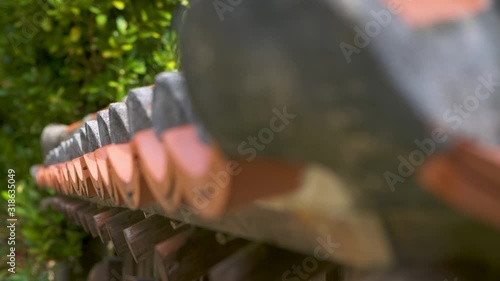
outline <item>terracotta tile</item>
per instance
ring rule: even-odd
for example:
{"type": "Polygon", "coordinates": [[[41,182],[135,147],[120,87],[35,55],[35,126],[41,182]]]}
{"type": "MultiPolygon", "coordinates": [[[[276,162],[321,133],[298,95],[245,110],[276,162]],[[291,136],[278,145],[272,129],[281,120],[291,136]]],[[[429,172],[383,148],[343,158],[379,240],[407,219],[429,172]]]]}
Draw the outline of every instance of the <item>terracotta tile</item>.
{"type": "MultiPolygon", "coordinates": [[[[237,164],[241,169],[241,172],[231,177],[231,183],[232,191],[230,199],[228,203],[228,208],[238,207],[252,202],[256,200],[265,198],[294,191],[296,189],[301,186],[303,178],[303,173],[305,170],[305,166],[300,164],[294,164],[289,162],[272,159],[260,158],[258,157],[250,162],[243,160],[235,161],[231,164],[227,163],[225,168],[218,171],[229,171],[232,166],[237,164]]],[[[216,174],[212,174],[209,179],[214,182],[218,181],[216,174]]]]}
{"type": "Polygon", "coordinates": [[[107,151],[105,147],[100,147],[102,148],[99,148],[94,152],[95,154],[96,163],[98,172],[98,178],[100,182],[100,186],[99,186],[101,191],[100,198],[102,199],[106,199],[110,198],[109,192],[108,188],[110,184],[109,175],[107,165],[107,151]]]}
{"type": "Polygon", "coordinates": [[[50,189],[54,189],[53,174],[52,169],[53,171],[53,167],[52,166],[48,166],[47,169],[47,177],[46,175],[47,181],[47,188],[50,189]]]}
{"type": "Polygon", "coordinates": [[[143,176],[148,189],[142,189],[141,192],[150,193],[145,195],[150,197],[149,201],[154,200],[162,206],[166,211],[173,211],[180,205],[180,196],[174,198],[168,197],[173,187],[172,178],[173,173],[171,164],[168,160],[166,151],[162,143],[157,137],[154,129],[149,129],[138,132],[133,139],[132,143],[137,154],[137,161],[139,169],[143,176]]]}
{"type": "Polygon", "coordinates": [[[45,168],[41,168],[37,173],[36,175],[36,179],[37,185],[41,188],[45,188],[45,168]]]}
{"type": "Polygon", "coordinates": [[[69,194],[69,181],[68,177],[67,170],[65,163],[61,163],[57,165],[59,170],[61,180],[62,190],[64,194],[69,194]]]}
{"type": "Polygon", "coordinates": [[[45,168],[41,167],[36,174],[36,180],[37,186],[41,188],[45,188],[44,175],[45,177],[45,168]]]}
{"type": "Polygon", "coordinates": [[[59,170],[57,166],[55,164],[53,167],[53,176],[54,184],[56,191],[63,193],[62,192],[62,186],[61,175],[59,170]]]}
{"type": "Polygon", "coordinates": [[[385,0],[385,3],[396,11],[400,11],[401,17],[409,24],[416,27],[427,26],[449,21],[458,20],[478,13],[487,9],[491,4],[489,0],[421,0],[417,1],[397,0],[385,0]]]}
{"type": "MultiPolygon", "coordinates": [[[[134,147],[131,143],[125,143],[123,144],[119,144],[109,145],[107,149],[108,159],[107,157],[109,173],[113,174],[112,178],[114,182],[114,186],[115,192],[119,194],[129,208],[136,209],[151,203],[154,201],[149,190],[146,186],[145,180],[141,174],[137,157],[134,147]]],[[[118,199],[118,194],[114,197],[118,199]]]]}
{"type": "Polygon", "coordinates": [[[500,150],[493,148],[486,148],[476,144],[467,143],[458,145],[446,154],[440,154],[432,156],[421,168],[418,175],[425,189],[437,197],[451,206],[465,213],[475,217],[495,227],[500,228],[500,190],[497,188],[500,183],[500,177],[497,172],[500,168],[500,150]]]}
{"type": "Polygon", "coordinates": [[[127,200],[127,195],[125,189],[125,185],[122,179],[120,179],[116,172],[111,160],[109,156],[115,152],[117,148],[115,148],[116,144],[112,144],[107,146],[106,145],[107,157],[106,161],[109,178],[109,182],[108,191],[113,202],[117,205],[125,205],[130,208],[132,208],[133,200],[127,200]]]}
{"type": "Polygon", "coordinates": [[[107,151],[108,155],[107,159],[109,172],[112,176],[114,191],[114,199],[120,201],[121,197],[129,208],[135,208],[133,202],[134,190],[132,181],[135,180],[134,175],[134,158],[132,149],[129,143],[124,143],[120,144],[114,144],[107,146],[107,151]]]}
{"type": "Polygon", "coordinates": [[[37,183],[41,188],[45,188],[47,187],[46,176],[46,168],[45,167],[41,169],[40,169],[38,173],[37,174],[37,183]]]}
{"type": "Polygon", "coordinates": [[[101,198],[103,197],[98,195],[102,194],[102,185],[99,174],[98,170],[97,161],[95,156],[95,152],[91,152],[86,154],[85,155],[84,153],[83,158],[88,169],[89,174],[89,178],[92,183],[93,189],[94,189],[93,193],[101,198]]]}
{"type": "Polygon", "coordinates": [[[57,165],[54,165],[54,170],[56,181],[57,182],[56,185],[59,192],[64,193],[64,183],[61,171],[59,164],[55,164],[57,165]]]}
{"type": "Polygon", "coordinates": [[[251,162],[243,161],[230,161],[225,158],[217,147],[204,144],[198,138],[196,130],[193,126],[181,126],[164,132],[162,139],[169,157],[169,161],[173,163],[176,188],[182,191],[184,200],[199,211],[201,216],[210,217],[217,217],[224,213],[228,208],[241,206],[255,200],[291,191],[299,187],[302,179],[303,166],[281,161],[257,158],[251,162]]]}
{"type": "Polygon", "coordinates": [[[44,176],[45,184],[47,189],[53,188],[52,178],[51,173],[51,171],[48,167],[45,171],[45,178],[44,176]]]}
{"type": "Polygon", "coordinates": [[[73,164],[75,171],[77,180],[76,183],[76,187],[77,195],[82,196],[84,193],[82,182],[84,181],[84,176],[83,172],[82,163],[81,162],[83,157],[79,157],[71,160],[73,164]]]}
{"type": "Polygon", "coordinates": [[[76,173],[75,167],[73,163],[73,161],[68,161],[66,164],[68,169],[68,173],[70,182],[70,185],[72,189],[72,193],[74,194],[78,194],[79,183],[78,185],[79,180],[76,173]]]}
{"type": "Polygon", "coordinates": [[[86,164],[85,159],[83,156],[81,160],[82,162],[82,167],[84,179],[83,184],[84,190],[84,194],[88,197],[96,197],[97,193],[96,188],[93,183],[90,176],[90,172],[88,167],[86,164]]]}
{"type": "Polygon", "coordinates": [[[82,156],[72,160],[72,162],[74,165],[76,173],[78,180],[78,185],[77,194],[81,196],[94,197],[97,195],[90,178],[90,174],[87,165],[85,161],[84,156],[82,156]]]}
{"type": "Polygon", "coordinates": [[[39,169],[35,176],[35,180],[38,187],[42,187],[42,176],[43,172],[42,169],[39,169]]]}
{"type": "MultiPolygon", "coordinates": [[[[182,198],[190,205],[195,205],[195,195],[194,188],[204,183],[206,176],[215,163],[213,162],[220,159],[215,155],[215,151],[208,146],[200,142],[197,137],[195,127],[190,125],[185,126],[181,126],[171,129],[165,131],[162,136],[162,142],[167,153],[169,163],[172,165],[173,177],[175,181],[175,185],[171,188],[170,197],[177,202],[182,198]]],[[[223,192],[218,199],[225,201],[229,193],[229,188],[223,187],[223,192]]]]}
{"type": "Polygon", "coordinates": [[[45,167],[43,177],[44,187],[48,189],[49,188],[51,187],[51,178],[50,171],[47,167],[46,169],[45,167]]]}
{"type": "Polygon", "coordinates": [[[118,192],[115,182],[114,176],[115,177],[114,173],[108,168],[108,169],[110,172],[110,183],[108,187],[107,188],[107,192],[108,190],[111,199],[115,206],[124,206],[125,204],[125,200],[120,192],[118,192]]]}

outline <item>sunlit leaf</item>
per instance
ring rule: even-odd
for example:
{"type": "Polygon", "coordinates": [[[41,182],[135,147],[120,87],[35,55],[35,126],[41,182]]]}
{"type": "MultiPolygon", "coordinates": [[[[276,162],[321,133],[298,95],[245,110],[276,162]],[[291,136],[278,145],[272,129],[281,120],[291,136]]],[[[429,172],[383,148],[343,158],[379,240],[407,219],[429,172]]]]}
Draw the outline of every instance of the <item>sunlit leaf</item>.
{"type": "Polygon", "coordinates": [[[103,26],[107,23],[108,17],[104,14],[100,14],[96,16],[96,22],[99,26],[103,26]]]}
{"type": "Polygon", "coordinates": [[[125,7],[125,3],[122,1],[113,1],[112,3],[115,8],[119,10],[123,10],[125,7]]]}
{"type": "Polygon", "coordinates": [[[102,13],[100,9],[96,7],[92,6],[90,8],[89,6],[89,11],[95,14],[100,14],[102,13]]]}
{"type": "Polygon", "coordinates": [[[138,74],[142,74],[146,73],[146,67],[144,63],[142,62],[137,62],[139,63],[135,63],[132,67],[132,71],[133,71],[138,74]]]}
{"type": "Polygon", "coordinates": [[[123,34],[126,33],[127,28],[128,24],[124,17],[120,16],[116,19],[117,28],[119,32],[123,34]]]}
{"type": "Polygon", "coordinates": [[[118,82],[114,81],[109,81],[108,84],[108,86],[116,88],[120,87],[120,84],[118,82]]]}
{"type": "Polygon", "coordinates": [[[2,198],[5,200],[11,199],[10,198],[10,197],[7,191],[8,190],[3,190],[1,193],[2,198]]]}
{"type": "Polygon", "coordinates": [[[133,45],[131,44],[125,44],[121,46],[122,50],[127,51],[129,51],[133,49],[133,45]]]}

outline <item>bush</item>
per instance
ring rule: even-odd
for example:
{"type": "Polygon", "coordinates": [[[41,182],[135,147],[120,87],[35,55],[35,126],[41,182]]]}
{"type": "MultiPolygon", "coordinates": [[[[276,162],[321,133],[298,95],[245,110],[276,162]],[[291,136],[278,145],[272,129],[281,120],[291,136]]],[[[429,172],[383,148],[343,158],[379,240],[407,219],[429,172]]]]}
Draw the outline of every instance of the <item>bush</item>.
{"type": "MultiPolygon", "coordinates": [[[[29,193],[17,202],[17,210],[25,210],[23,214],[18,213],[23,228],[16,238],[18,242],[26,240],[29,245],[23,255],[27,260],[34,259],[38,261],[53,259],[62,259],[70,255],[79,255],[73,246],[59,248],[57,241],[51,244],[37,243],[36,239],[68,239],[64,234],[44,232],[47,228],[66,227],[63,220],[50,212],[41,215],[36,212],[36,205],[47,192],[38,191],[29,175],[29,166],[42,162],[39,139],[43,127],[50,123],[71,123],[125,96],[128,89],[153,83],[154,75],[162,71],[175,70],[178,64],[176,37],[176,23],[181,19],[186,0],[153,0],[149,1],[131,0],[103,1],[79,0],[3,0],[1,4],[0,29],[4,36],[0,36],[0,132],[0,174],[6,175],[8,169],[15,169],[18,182],[22,181],[23,190],[18,189],[18,193],[29,193]]],[[[6,188],[7,176],[4,183],[1,190],[6,188]]],[[[18,264],[18,269],[27,267],[18,264]]],[[[36,280],[33,275],[29,280],[36,280]]]]}

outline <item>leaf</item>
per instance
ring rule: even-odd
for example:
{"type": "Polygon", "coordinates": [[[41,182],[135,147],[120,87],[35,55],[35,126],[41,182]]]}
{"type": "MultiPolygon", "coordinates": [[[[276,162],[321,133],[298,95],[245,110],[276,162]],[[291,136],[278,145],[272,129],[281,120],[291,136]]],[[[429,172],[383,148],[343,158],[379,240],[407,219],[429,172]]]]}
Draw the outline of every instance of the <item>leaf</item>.
{"type": "Polygon", "coordinates": [[[96,22],[99,26],[103,26],[106,25],[108,17],[104,14],[100,14],[96,16],[96,22]]]}
{"type": "Polygon", "coordinates": [[[44,17],[40,25],[43,30],[47,32],[50,32],[52,29],[52,22],[49,17],[44,17]]]}
{"type": "Polygon", "coordinates": [[[80,9],[79,9],[75,7],[73,7],[72,9],[71,7],[71,12],[75,15],[80,15],[80,9]]]}
{"type": "Polygon", "coordinates": [[[102,57],[105,58],[109,58],[116,57],[120,56],[120,53],[116,51],[112,50],[106,50],[102,52],[102,57]]]}
{"type": "Polygon", "coordinates": [[[129,51],[133,49],[133,45],[131,44],[125,44],[121,46],[122,50],[127,51],[129,51]]]}
{"type": "Polygon", "coordinates": [[[117,45],[116,41],[114,37],[111,37],[108,39],[108,43],[111,47],[115,48],[117,45]]]}
{"type": "Polygon", "coordinates": [[[109,81],[108,84],[108,86],[115,88],[121,87],[120,86],[120,84],[118,82],[114,81],[109,81]]]}
{"type": "Polygon", "coordinates": [[[145,74],[146,72],[146,67],[144,63],[145,62],[134,62],[133,64],[132,62],[131,69],[132,71],[138,74],[145,74]]]}
{"type": "Polygon", "coordinates": [[[175,61],[172,61],[168,63],[167,66],[168,70],[175,70],[177,69],[177,65],[175,61]]]}
{"type": "MultiPolygon", "coordinates": [[[[16,210],[17,215],[20,217],[27,217],[28,213],[24,208],[22,208],[18,207],[16,210]]],[[[30,219],[32,219],[31,217],[30,219]]]]}
{"type": "Polygon", "coordinates": [[[113,1],[112,4],[115,8],[119,10],[123,10],[125,7],[125,3],[122,1],[113,1]]]}
{"type": "Polygon", "coordinates": [[[3,199],[8,200],[10,199],[10,197],[7,191],[6,190],[2,190],[4,191],[1,191],[1,195],[3,199]]]}
{"type": "Polygon", "coordinates": [[[147,20],[148,22],[148,17],[147,13],[143,10],[140,11],[142,21],[146,22],[147,20]]]}
{"type": "Polygon", "coordinates": [[[81,31],[80,27],[76,26],[72,28],[71,27],[70,34],[70,39],[72,42],[76,42],[80,39],[81,35],[81,31]]]}
{"type": "Polygon", "coordinates": [[[100,9],[96,7],[92,6],[93,7],[89,7],[89,11],[95,14],[100,14],[102,13],[100,9]]]}
{"type": "Polygon", "coordinates": [[[120,33],[125,34],[127,29],[128,24],[124,17],[120,16],[116,19],[116,22],[117,28],[120,33]]]}

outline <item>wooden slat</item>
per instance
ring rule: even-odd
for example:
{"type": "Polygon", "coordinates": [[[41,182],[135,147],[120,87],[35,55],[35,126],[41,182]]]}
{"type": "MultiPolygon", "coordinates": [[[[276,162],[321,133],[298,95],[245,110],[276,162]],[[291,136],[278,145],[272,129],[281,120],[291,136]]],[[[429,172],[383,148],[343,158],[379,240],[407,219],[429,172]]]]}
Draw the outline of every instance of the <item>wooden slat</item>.
{"type": "Polygon", "coordinates": [[[125,239],[123,232],[123,230],[140,221],[145,218],[144,213],[140,211],[131,211],[125,210],[105,221],[105,226],[107,231],[116,251],[118,255],[123,256],[129,252],[129,248],[125,239]]]}
{"type": "Polygon", "coordinates": [[[164,217],[156,215],[153,215],[123,230],[126,242],[136,262],[140,262],[153,253],[154,246],[158,243],[171,237],[176,234],[184,231],[190,228],[186,225],[177,229],[172,228],[170,224],[170,220],[164,217]]]}

